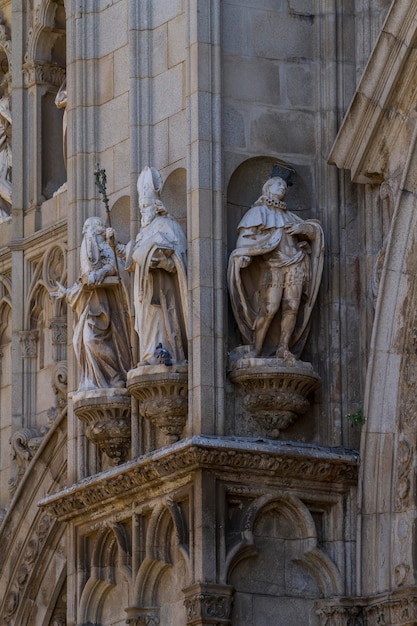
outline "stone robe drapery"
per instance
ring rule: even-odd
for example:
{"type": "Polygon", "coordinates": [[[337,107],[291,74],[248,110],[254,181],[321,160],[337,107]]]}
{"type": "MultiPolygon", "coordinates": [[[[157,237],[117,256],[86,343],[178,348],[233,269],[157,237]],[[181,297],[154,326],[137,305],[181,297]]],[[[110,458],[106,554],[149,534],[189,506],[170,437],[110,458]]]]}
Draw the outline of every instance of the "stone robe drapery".
{"type": "Polygon", "coordinates": [[[81,376],[78,391],[88,390],[98,388],[120,388],[125,387],[127,372],[130,367],[129,340],[126,333],[119,287],[116,277],[104,278],[103,284],[97,285],[86,285],[79,281],[67,290],[66,299],[76,315],[76,323],[74,328],[73,341],[74,351],[81,370],[81,376]]]}
{"type": "MultiPolygon", "coordinates": [[[[0,99],[0,198],[5,201],[8,205],[12,205],[12,184],[11,179],[12,159],[11,136],[12,122],[10,110],[10,100],[8,96],[5,96],[0,99]]],[[[8,217],[2,206],[1,211],[3,217],[8,217]]]]}
{"type": "Polygon", "coordinates": [[[188,322],[186,271],[186,254],[187,246],[184,232],[176,220],[168,215],[159,215],[154,218],[150,224],[141,229],[135,243],[128,244],[126,251],[126,270],[135,272],[134,285],[135,326],[139,338],[140,363],[155,363],[154,353],[159,343],[168,350],[174,362],[181,363],[187,359],[187,332],[188,322]],[[165,254],[169,259],[170,272],[162,267],[153,267],[153,259],[160,254],[165,254]]]}
{"type": "MultiPolygon", "coordinates": [[[[303,264],[305,275],[303,286],[303,295],[298,312],[296,326],[289,345],[293,353],[298,357],[303,349],[308,332],[311,313],[319,288],[323,264],[323,234],[320,224],[315,220],[303,220],[296,215],[284,209],[262,205],[254,205],[245,215],[238,226],[238,237],[236,248],[230,256],[228,268],[228,285],[232,309],[241,334],[248,345],[254,345],[254,329],[256,320],[259,316],[267,287],[274,279],[272,273],[284,272],[284,268],[298,264],[303,264]],[[285,227],[302,223],[309,226],[310,235],[291,235],[285,232],[285,227]],[[250,257],[251,262],[244,268],[244,257],[250,257]],[[292,253],[288,254],[288,248],[292,249],[292,253]],[[286,252],[281,253],[281,246],[286,252]]],[[[271,324],[265,342],[264,355],[273,354],[279,344],[281,308],[271,324]]]]}

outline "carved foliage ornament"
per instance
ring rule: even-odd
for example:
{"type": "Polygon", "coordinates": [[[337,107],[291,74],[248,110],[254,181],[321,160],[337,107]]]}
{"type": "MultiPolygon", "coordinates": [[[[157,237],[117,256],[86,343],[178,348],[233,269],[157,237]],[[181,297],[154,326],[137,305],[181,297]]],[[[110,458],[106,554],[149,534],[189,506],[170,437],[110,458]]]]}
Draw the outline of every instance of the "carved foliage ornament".
{"type": "Polygon", "coordinates": [[[234,588],[230,586],[224,585],[197,584],[184,590],[185,596],[184,604],[185,604],[187,619],[187,626],[192,626],[212,624],[217,626],[230,624],[233,599],[234,588]]]}
{"type": "Polygon", "coordinates": [[[54,64],[48,63],[36,63],[32,61],[23,65],[23,74],[25,87],[29,87],[35,84],[42,85],[51,85],[59,88],[65,77],[65,69],[62,68],[54,64]]]}

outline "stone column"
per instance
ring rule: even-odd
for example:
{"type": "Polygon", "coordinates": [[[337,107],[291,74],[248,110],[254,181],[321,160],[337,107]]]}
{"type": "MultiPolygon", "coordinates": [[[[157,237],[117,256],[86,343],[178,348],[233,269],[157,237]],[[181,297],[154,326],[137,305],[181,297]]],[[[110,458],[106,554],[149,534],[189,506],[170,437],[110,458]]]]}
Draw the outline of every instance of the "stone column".
{"type": "Polygon", "coordinates": [[[24,389],[23,402],[23,415],[27,417],[27,422],[26,426],[31,426],[31,417],[35,414],[36,408],[36,364],[38,345],[38,330],[29,330],[19,332],[21,347],[21,354],[23,361],[23,385],[24,389]]]}
{"type": "Polygon", "coordinates": [[[190,322],[191,345],[189,386],[190,394],[190,413],[193,433],[222,433],[224,416],[223,402],[224,368],[225,359],[223,343],[224,325],[224,283],[225,261],[223,238],[223,216],[221,169],[222,153],[221,149],[220,84],[221,71],[220,48],[220,0],[187,0],[186,9],[188,15],[187,80],[187,104],[189,124],[188,170],[188,233],[189,243],[188,252],[191,259],[189,277],[192,307],[190,322]]]}

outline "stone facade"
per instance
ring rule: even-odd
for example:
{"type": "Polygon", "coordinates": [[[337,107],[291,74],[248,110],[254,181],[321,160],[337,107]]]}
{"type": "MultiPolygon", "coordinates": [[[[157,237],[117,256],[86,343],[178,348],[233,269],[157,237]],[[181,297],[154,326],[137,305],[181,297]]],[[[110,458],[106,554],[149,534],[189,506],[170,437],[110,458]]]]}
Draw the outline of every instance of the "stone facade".
{"type": "Polygon", "coordinates": [[[413,0],[255,0],[85,0],[0,0],[0,593],[0,624],[7,626],[119,626],[123,624],[173,626],[333,626],[408,625],[417,623],[415,529],[416,503],[416,289],[415,236],[417,80],[415,76],[417,9],[413,0]],[[265,214],[267,203],[291,217],[291,225],[275,224],[272,238],[284,237],[284,244],[260,249],[254,291],[249,298],[244,281],[229,279],[234,258],[249,264],[239,231],[255,205],[265,214]],[[241,318],[248,307],[275,304],[274,313],[280,320],[307,307],[297,340],[249,346],[259,318],[254,317],[246,341],[241,318]],[[259,195],[275,168],[291,174],[284,200],[259,195]],[[106,366],[106,385],[91,375],[84,351],[91,347],[92,365],[106,366]],[[153,166],[152,190],[137,181],[146,166],[153,166]],[[152,324],[158,344],[144,347],[145,324],[152,324]],[[291,253],[299,270],[287,272],[281,255],[291,253]],[[89,240],[85,229],[93,217],[100,228],[89,240]],[[107,325],[88,335],[96,319],[107,317],[107,325]],[[131,275],[122,268],[129,265],[129,240],[134,248],[131,275]],[[124,352],[123,363],[114,376],[114,361],[124,352]],[[85,294],[73,307],[70,293],[85,294]],[[150,258],[146,273],[140,269],[141,258],[150,258]],[[105,361],[110,340],[114,357],[105,361]],[[273,263],[264,259],[274,249],[273,263]]]}

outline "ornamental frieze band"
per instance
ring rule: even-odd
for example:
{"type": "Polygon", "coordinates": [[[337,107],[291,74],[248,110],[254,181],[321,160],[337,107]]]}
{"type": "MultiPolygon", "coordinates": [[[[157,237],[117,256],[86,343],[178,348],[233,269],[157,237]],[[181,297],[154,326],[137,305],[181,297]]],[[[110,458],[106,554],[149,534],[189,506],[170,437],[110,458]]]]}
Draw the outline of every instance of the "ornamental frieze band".
{"type": "Polygon", "coordinates": [[[178,478],[196,469],[207,468],[219,471],[226,471],[229,477],[233,469],[239,471],[243,469],[255,473],[260,472],[275,479],[289,479],[321,484],[325,483],[338,484],[342,486],[356,484],[358,468],[358,454],[341,448],[336,452],[313,446],[294,445],[283,442],[270,443],[257,441],[244,441],[237,438],[220,440],[202,436],[197,436],[177,443],[168,450],[161,450],[107,471],[96,478],[89,478],[59,493],[41,500],[40,506],[49,510],[51,514],[61,519],[69,519],[81,512],[87,507],[104,506],[105,502],[128,495],[140,490],[144,486],[156,486],[167,476],[178,478]]]}

